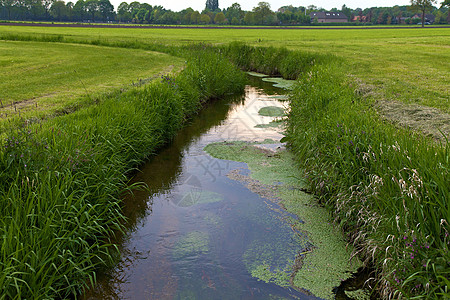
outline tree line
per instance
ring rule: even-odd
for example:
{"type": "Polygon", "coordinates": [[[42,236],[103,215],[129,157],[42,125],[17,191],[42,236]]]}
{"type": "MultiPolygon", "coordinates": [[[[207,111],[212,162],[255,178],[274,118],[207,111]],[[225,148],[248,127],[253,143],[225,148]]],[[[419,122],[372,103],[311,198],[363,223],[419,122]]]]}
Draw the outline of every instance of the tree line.
{"type": "MultiPolygon", "coordinates": [[[[325,11],[325,9],[311,5],[306,7],[284,6],[275,11],[272,10],[269,3],[261,2],[250,11],[244,11],[239,3],[234,3],[229,8],[219,9],[218,0],[207,0],[204,11],[199,11],[189,8],[176,12],[158,5],[154,6],[147,3],[141,3],[136,1],[129,3],[123,2],[115,9],[109,0],[79,0],[75,2],[65,2],[61,0],[0,0],[0,19],[7,20],[52,21],[85,22],[110,22],[148,24],[160,24],[199,25],[215,24],[220,25],[309,25],[314,23],[310,16],[310,12],[325,11]]],[[[416,24],[417,11],[411,10],[411,6],[375,7],[364,9],[352,9],[344,5],[340,9],[334,8],[330,11],[342,11],[347,17],[349,22],[359,23],[368,25],[375,24],[416,24]]],[[[432,13],[435,18],[434,23],[441,24],[450,24],[450,0],[446,0],[438,7],[431,5],[427,6],[426,11],[432,13]]],[[[421,2],[428,2],[435,5],[434,0],[411,0],[421,2]]]]}

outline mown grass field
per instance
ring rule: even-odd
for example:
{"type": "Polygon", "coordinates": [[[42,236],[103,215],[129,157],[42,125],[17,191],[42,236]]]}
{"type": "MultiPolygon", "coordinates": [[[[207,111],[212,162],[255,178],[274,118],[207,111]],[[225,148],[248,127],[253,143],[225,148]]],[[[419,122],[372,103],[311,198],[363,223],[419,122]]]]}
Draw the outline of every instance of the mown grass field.
{"type": "Polygon", "coordinates": [[[59,110],[73,110],[73,106],[82,106],[101,94],[111,92],[120,88],[129,88],[133,83],[138,83],[142,80],[147,81],[161,73],[175,72],[180,70],[184,64],[184,60],[161,53],[142,50],[105,47],[71,44],[34,42],[0,41],[0,64],[1,68],[0,83],[1,116],[0,121],[2,126],[6,126],[7,121],[21,117],[27,119],[34,117],[45,117],[59,110]]]}
{"type": "Polygon", "coordinates": [[[450,112],[450,75],[450,28],[406,29],[402,28],[378,29],[335,29],[331,30],[319,29],[298,30],[280,29],[261,30],[251,29],[136,29],[80,28],[26,27],[2,26],[2,35],[34,35],[63,36],[66,42],[97,42],[138,44],[142,47],[158,44],[169,45],[184,45],[198,42],[216,44],[226,44],[233,41],[241,41],[252,45],[263,46],[286,47],[292,50],[299,50],[321,54],[333,54],[345,60],[349,73],[375,88],[374,92],[379,98],[436,107],[445,112],[450,112]]]}

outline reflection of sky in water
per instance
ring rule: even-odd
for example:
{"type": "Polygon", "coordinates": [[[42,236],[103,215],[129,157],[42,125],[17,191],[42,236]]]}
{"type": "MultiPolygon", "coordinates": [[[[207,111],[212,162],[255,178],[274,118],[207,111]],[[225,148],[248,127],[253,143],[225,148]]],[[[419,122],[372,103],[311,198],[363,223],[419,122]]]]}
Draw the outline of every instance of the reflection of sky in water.
{"type": "Polygon", "coordinates": [[[246,100],[243,104],[233,105],[227,119],[225,120],[218,126],[213,127],[203,138],[208,143],[219,141],[232,141],[236,140],[255,141],[260,141],[267,139],[279,140],[284,136],[275,130],[269,130],[262,128],[255,128],[256,125],[261,124],[269,124],[274,118],[272,117],[262,116],[257,113],[262,108],[268,106],[275,106],[285,108],[285,104],[266,95],[262,95],[259,89],[247,85],[245,92],[245,96],[246,100]]]}
{"type": "Polygon", "coordinates": [[[231,140],[261,141],[267,139],[281,140],[282,135],[272,129],[254,128],[255,124],[268,124],[274,118],[258,116],[259,109],[266,106],[285,106],[281,103],[261,93],[259,89],[247,86],[245,102],[241,101],[229,104],[219,102],[209,107],[165,149],[154,159],[143,167],[135,180],[147,182],[152,193],[148,195],[143,192],[127,202],[126,210],[132,227],[121,245],[122,257],[120,262],[86,299],[275,299],[312,298],[294,290],[262,282],[252,278],[249,272],[264,260],[273,269],[284,269],[289,261],[293,261],[302,247],[298,237],[284,219],[291,217],[276,204],[253,193],[241,183],[227,178],[226,174],[231,170],[240,169],[240,175],[250,175],[245,163],[214,159],[203,152],[204,146],[212,142],[231,140]],[[207,119],[217,113],[217,120],[207,119]],[[136,207],[149,207],[144,212],[136,207]]]}

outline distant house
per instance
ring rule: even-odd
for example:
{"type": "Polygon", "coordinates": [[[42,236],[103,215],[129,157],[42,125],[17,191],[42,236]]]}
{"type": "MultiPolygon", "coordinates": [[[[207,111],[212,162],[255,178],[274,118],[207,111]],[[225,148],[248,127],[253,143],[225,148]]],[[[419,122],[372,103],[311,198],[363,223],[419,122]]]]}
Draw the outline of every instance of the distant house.
{"type": "Polygon", "coordinates": [[[364,16],[354,16],[352,20],[350,21],[355,22],[363,22],[363,23],[367,21],[367,17],[363,15],[364,16]]]}
{"type": "Polygon", "coordinates": [[[311,22],[315,22],[316,18],[318,23],[337,23],[348,22],[348,18],[347,17],[344,13],[340,12],[311,12],[310,14],[311,20],[311,22]]]}

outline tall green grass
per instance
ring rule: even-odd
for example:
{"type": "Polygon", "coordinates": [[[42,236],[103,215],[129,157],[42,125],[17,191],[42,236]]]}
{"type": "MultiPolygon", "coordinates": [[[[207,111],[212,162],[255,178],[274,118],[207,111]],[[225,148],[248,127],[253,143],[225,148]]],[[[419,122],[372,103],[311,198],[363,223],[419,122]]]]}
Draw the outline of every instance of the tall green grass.
{"type": "Polygon", "coordinates": [[[449,283],[450,270],[449,237],[450,196],[449,143],[439,145],[431,140],[405,129],[400,129],[379,119],[369,102],[360,98],[348,84],[341,64],[318,65],[300,77],[299,84],[292,94],[288,125],[287,138],[305,172],[311,188],[324,204],[329,207],[347,232],[351,233],[351,239],[360,253],[378,272],[378,289],[384,298],[450,298],[449,283]]]}
{"type": "Polygon", "coordinates": [[[227,60],[213,51],[207,50],[191,54],[197,58],[189,60],[184,71],[176,77],[163,77],[160,81],[103,98],[98,105],[11,132],[3,143],[0,153],[0,265],[0,299],[41,299],[74,297],[96,279],[96,270],[112,261],[114,257],[114,248],[109,241],[114,233],[122,229],[123,219],[119,194],[126,187],[127,176],[142,160],[156,152],[158,148],[171,139],[189,116],[195,113],[205,101],[229,93],[242,91],[244,86],[244,75],[227,60]]]}
{"type": "Polygon", "coordinates": [[[252,46],[239,42],[234,42],[221,48],[224,54],[235,64],[243,69],[277,76],[281,76],[286,79],[297,79],[301,74],[306,72],[312,68],[315,64],[323,64],[338,59],[330,55],[322,55],[314,54],[302,51],[291,51],[282,47],[258,47],[252,46]]]}

